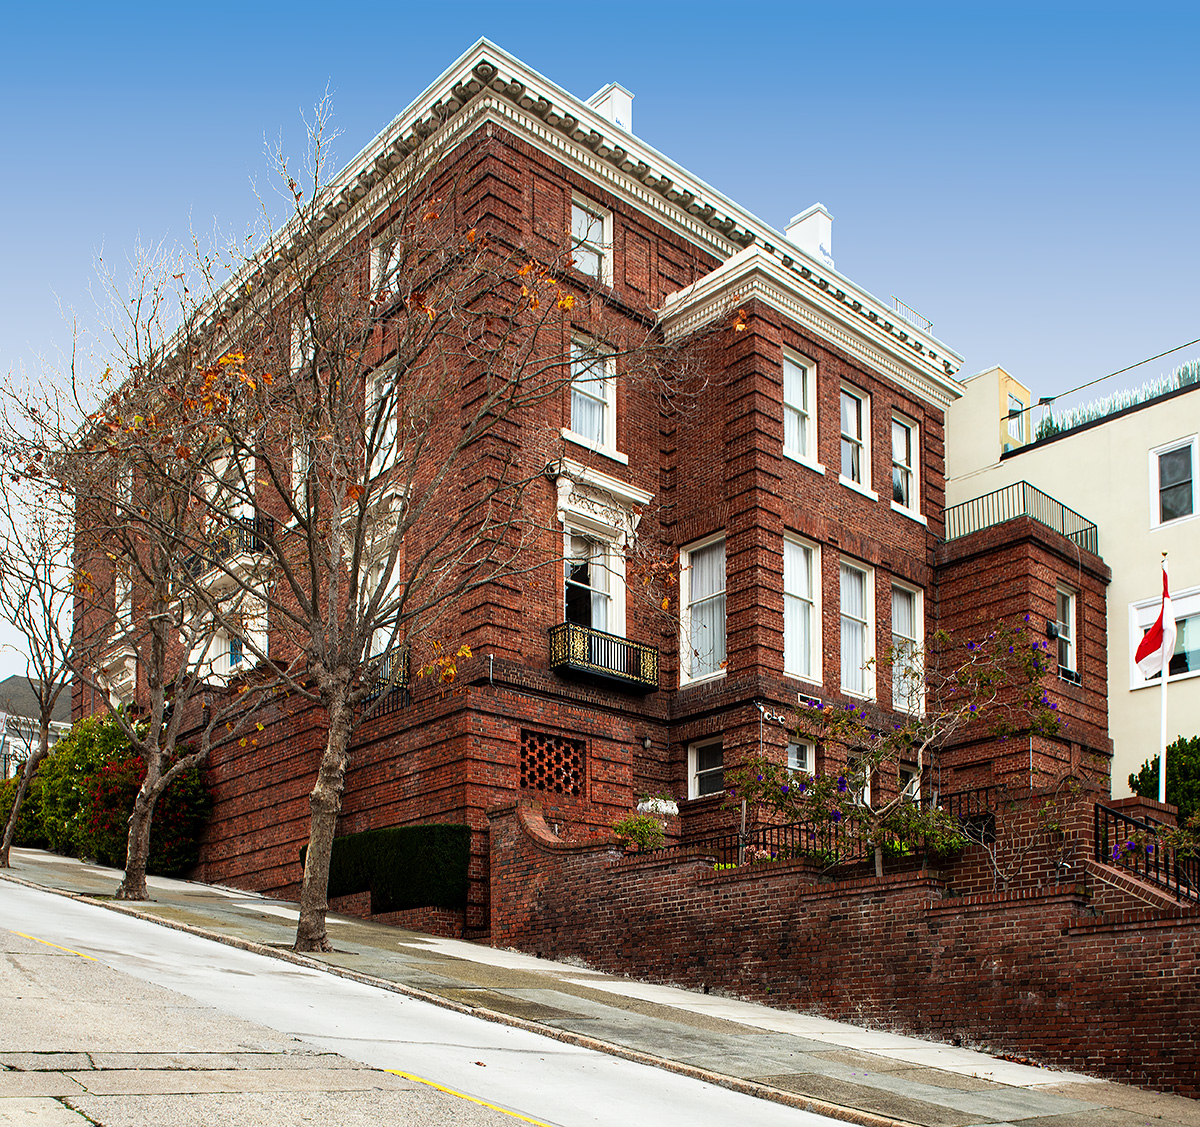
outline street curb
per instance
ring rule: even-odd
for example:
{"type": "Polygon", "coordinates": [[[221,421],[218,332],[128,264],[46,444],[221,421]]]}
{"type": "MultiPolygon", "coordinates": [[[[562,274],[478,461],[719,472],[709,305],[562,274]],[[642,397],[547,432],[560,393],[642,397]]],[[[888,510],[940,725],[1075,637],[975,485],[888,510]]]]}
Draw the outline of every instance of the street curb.
{"type": "Polygon", "coordinates": [[[252,953],[277,959],[310,969],[325,971],[348,980],[383,989],[465,1015],[534,1033],[557,1041],[674,1073],[740,1093],[864,1127],[920,1127],[911,1121],[896,1119],[830,1103],[756,1082],[726,1075],[649,1054],[623,1046],[484,1008],[467,1005],[405,984],[368,975],[287,950],[243,939],[157,916],[122,903],[49,887],[0,871],[0,880],[103,908],[252,953]]]}

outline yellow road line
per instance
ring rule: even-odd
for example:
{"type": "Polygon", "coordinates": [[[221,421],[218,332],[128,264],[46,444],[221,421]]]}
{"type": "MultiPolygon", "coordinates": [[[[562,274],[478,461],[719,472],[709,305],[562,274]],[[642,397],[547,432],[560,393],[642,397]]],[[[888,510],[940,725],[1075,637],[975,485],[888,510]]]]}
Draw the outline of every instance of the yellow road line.
{"type": "Polygon", "coordinates": [[[532,1124],[536,1127],[552,1127],[552,1125],[514,1112],[476,1097],[470,1096],[411,1073],[387,1068],[387,1072],[430,1087],[441,1092],[469,1101],[489,1109],[494,1110],[526,1123],[532,1124]]]}
{"type": "Polygon", "coordinates": [[[94,957],[50,942],[28,934],[19,932],[12,929],[8,929],[10,933],[45,945],[91,961],[97,961],[94,957]]]}

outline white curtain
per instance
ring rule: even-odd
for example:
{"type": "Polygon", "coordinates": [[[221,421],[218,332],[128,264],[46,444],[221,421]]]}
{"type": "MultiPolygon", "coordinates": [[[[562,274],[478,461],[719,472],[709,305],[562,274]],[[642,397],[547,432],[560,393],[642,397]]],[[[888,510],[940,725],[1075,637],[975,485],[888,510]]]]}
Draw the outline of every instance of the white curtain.
{"type": "Polygon", "coordinates": [[[790,540],[784,540],[784,672],[811,677],[812,629],[812,550],[790,540]]]}
{"type": "Polygon", "coordinates": [[[696,677],[717,672],[723,665],[726,653],[725,544],[721,541],[690,553],[690,626],[691,676],[696,677]]]}
{"type": "Polygon", "coordinates": [[[916,614],[917,599],[915,593],[902,588],[892,587],[893,694],[893,708],[915,711],[919,708],[919,671],[916,667],[916,648],[918,641],[916,614]]]}
{"type": "Polygon", "coordinates": [[[854,568],[843,565],[840,570],[842,687],[848,691],[861,694],[866,692],[867,676],[864,666],[869,656],[867,652],[866,577],[864,573],[854,568]]]}

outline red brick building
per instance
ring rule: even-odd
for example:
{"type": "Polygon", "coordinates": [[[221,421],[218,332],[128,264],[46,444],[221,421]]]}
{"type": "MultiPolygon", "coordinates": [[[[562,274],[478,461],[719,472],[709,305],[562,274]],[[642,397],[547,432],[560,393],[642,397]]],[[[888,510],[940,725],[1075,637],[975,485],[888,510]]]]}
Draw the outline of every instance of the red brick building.
{"type": "MultiPolygon", "coordinates": [[[[451,634],[472,646],[451,694],[417,682],[368,704],[357,727],[339,832],[431,821],[465,822],[475,831],[468,931],[488,928],[488,811],[531,796],[562,840],[595,840],[645,792],[668,792],[681,800],[677,833],[690,838],[732,824],[723,802],[723,771],[762,750],[810,770],[823,768],[822,749],[792,742],[783,723],[800,698],[863,702],[886,724],[895,706],[893,670],[878,658],[894,641],[919,645],[939,626],[964,635],[1005,617],[1054,624],[1060,590],[1073,598],[1074,648],[1055,689],[1070,726],[1062,737],[1019,747],[982,740],[945,757],[939,786],[946,792],[1107,756],[1104,566],[1086,544],[1021,508],[1012,520],[981,512],[961,536],[945,540],[944,409],[958,394],[959,357],[922,327],[857,287],[832,267],[828,213],[817,204],[777,232],[639,140],[631,128],[631,96],[615,85],[583,103],[485,41],[459,60],[344,171],[338,182],[347,215],[360,208],[364,263],[388,217],[376,172],[394,144],[444,121],[456,132],[450,157],[472,227],[545,261],[575,248],[569,284],[577,294],[580,376],[519,430],[530,457],[545,456],[544,435],[555,438],[544,479],[527,495],[545,567],[477,593],[457,608],[451,634]],[[704,383],[688,410],[663,409],[653,388],[588,370],[589,326],[600,309],[611,332],[691,342],[704,383]],[[667,612],[641,597],[634,542],[680,558],[667,612]]],[[[222,745],[208,767],[216,805],[199,873],[203,879],[287,895],[296,892],[324,721],[316,707],[277,708],[265,714],[258,746],[222,745]]]]}

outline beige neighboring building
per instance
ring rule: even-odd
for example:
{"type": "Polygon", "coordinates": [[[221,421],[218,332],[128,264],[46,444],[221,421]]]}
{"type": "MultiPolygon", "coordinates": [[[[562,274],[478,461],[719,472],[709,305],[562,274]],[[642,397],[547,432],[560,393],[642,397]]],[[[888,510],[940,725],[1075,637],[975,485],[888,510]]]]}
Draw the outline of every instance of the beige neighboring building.
{"type": "MultiPolygon", "coordinates": [[[[1032,440],[1031,423],[1036,417],[1030,391],[998,366],[964,380],[965,395],[946,410],[947,520],[951,507],[1025,481],[1097,525],[1099,553],[1113,572],[1108,597],[1109,724],[1114,748],[1112,787],[1114,798],[1130,794],[1126,778],[1157,752],[1160,727],[1159,680],[1144,681],[1132,659],[1140,639],[1159,614],[1161,552],[1169,552],[1171,592],[1179,631],[1168,689],[1168,740],[1200,734],[1200,499],[1197,495],[1200,385],[1187,386],[1037,442],[1032,440]]],[[[1073,653],[1078,645],[1076,622],[1066,621],[1063,654],[1073,653]]],[[[1060,601],[1060,617],[1073,618],[1069,589],[1060,601]]],[[[1071,679],[1074,670],[1062,669],[1061,675],[1071,679]]]]}

